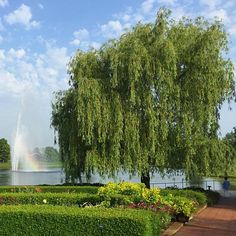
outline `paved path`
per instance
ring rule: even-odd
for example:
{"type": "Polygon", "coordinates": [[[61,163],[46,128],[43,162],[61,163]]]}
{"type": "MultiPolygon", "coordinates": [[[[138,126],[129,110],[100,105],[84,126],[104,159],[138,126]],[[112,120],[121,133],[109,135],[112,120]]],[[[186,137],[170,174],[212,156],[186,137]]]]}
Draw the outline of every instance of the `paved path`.
{"type": "Polygon", "coordinates": [[[226,198],[222,198],[218,204],[212,207],[209,207],[204,210],[188,223],[183,226],[174,236],[236,236],[236,197],[233,196],[236,194],[231,194],[231,197],[226,198]]]}

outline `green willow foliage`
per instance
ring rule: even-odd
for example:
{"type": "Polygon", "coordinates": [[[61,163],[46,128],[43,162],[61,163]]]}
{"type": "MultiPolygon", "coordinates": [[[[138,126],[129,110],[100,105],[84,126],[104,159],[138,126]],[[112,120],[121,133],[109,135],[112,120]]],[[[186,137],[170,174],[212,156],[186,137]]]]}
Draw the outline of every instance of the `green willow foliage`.
{"type": "Polygon", "coordinates": [[[70,89],[66,91],[57,93],[53,106],[52,119],[52,124],[57,134],[62,157],[64,162],[67,178],[73,180],[80,178],[82,173],[90,174],[95,171],[102,175],[115,175],[118,170],[122,169],[128,172],[141,174],[151,171],[169,169],[184,169],[189,178],[194,171],[202,175],[215,171],[215,163],[220,163],[224,155],[223,151],[219,152],[217,133],[220,107],[225,100],[230,100],[235,96],[233,66],[230,60],[224,59],[227,51],[227,36],[220,22],[208,22],[201,18],[193,19],[184,19],[178,22],[169,19],[169,11],[162,10],[158,12],[155,24],[139,24],[116,40],[110,41],[102,46],[99,50],[91,50],[87,52],[78,51],[72,60],[69,67],[70,81],[70,89]]]}

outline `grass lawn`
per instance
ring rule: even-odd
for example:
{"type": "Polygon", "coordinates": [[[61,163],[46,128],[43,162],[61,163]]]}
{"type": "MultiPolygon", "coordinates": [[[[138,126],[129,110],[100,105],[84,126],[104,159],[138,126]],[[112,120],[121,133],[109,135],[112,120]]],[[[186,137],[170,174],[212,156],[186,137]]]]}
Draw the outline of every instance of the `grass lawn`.
{"type": "Polygon", "coordinates": [[[0,170],[6,170],[11,169],[11,162],[10,161],[5,163],[0,163],[0,170]]]}
{"type": "Polygon", "coordinates": [[[46,164],[48,168],[62,168],[62,164],[59,160],[58,162],[47,162],[46,164]]]}

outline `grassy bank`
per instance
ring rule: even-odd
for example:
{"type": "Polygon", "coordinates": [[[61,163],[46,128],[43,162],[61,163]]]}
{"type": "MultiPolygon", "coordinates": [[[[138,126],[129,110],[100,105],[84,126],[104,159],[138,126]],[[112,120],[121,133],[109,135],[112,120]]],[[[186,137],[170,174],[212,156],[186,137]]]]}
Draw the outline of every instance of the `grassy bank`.
{"type": "Polygon", "coordinates": [[[58,161],[59,162],[46,162],[47,167],[50,168],[62,168],[62,163],[58,161]]]}
{"type": "Polygon", "coordinates": [[[11,169],[11,163],[9,162],[5,162],[7,163],[0,163],[0,170],[6,170],[11,169]]]}

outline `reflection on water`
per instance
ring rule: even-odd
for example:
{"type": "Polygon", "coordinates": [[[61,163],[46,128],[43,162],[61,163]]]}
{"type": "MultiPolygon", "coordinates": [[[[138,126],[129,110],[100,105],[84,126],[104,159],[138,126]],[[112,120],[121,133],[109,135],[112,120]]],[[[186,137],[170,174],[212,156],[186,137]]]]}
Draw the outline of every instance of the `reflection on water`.
{"type": "Polygon", "coordinates": [[[50,171],[40,172],[32,172],[10,171],[8,170],[0,171],[0,185],[33,185],[46,184],[50,185],[61,184],[64,182],[64,175],[60,168],[56,170],[54,169],[50,171]]]}
{"type": "MultiPolygon", "coordinates": [[[[52,169],[48,171],[36,172],[29,172],[4,170],[0,170],[0,185],[40,185],[44,184],[51,185],[61,184],[65,182],[65,175],[61,169],[52,169]]],[[[177,172],[170,174],[166,174],[163,178],[161,175],[157,174],[152,175],[151,180],[151,187],[158,187],[162,188],[171,187],[176,187],[181,188],[188,187],[190,184],[185,181],[185,177],[182,173],[177,172]]],[[[129,181],[136,182],[140,182],[140,177],[136,175],[131,177],[126,173],[119,172],[115,178],[103,178],[97,175],[93,175],[89,181],[91,183],[106,183],[110,181],[114,182],[129,181]]],[[[205,178],[199,186],[208,189],[208,185],[213,190],[221,190],[221,183],[211,178],[205,178]]],[[[87,182],[86,178],[82,182],[87,182]]]]}
{"type": "Polygon", "coordinates": [[[10,175],[8,170],[1,170],[0,173],[0,185],[11,185],[11,175],[10,175]]]}

